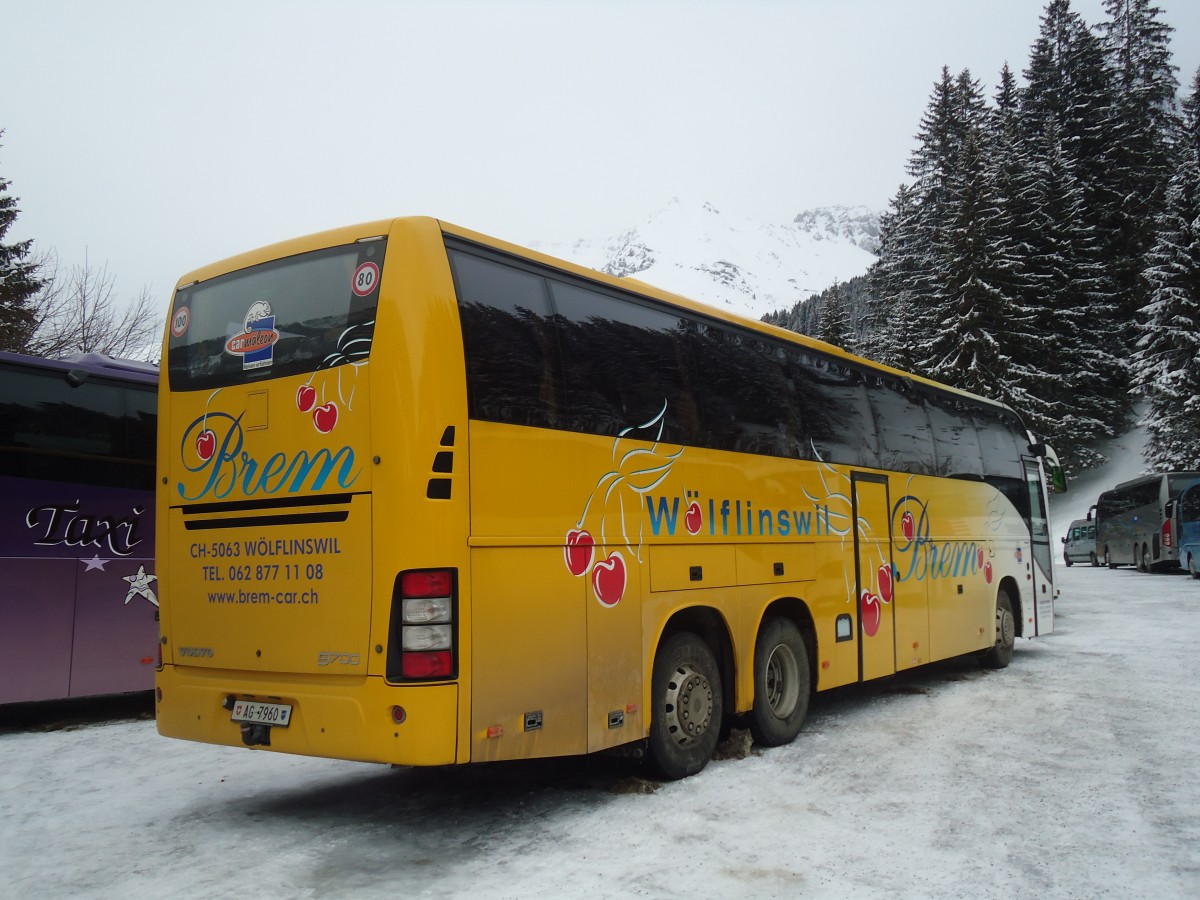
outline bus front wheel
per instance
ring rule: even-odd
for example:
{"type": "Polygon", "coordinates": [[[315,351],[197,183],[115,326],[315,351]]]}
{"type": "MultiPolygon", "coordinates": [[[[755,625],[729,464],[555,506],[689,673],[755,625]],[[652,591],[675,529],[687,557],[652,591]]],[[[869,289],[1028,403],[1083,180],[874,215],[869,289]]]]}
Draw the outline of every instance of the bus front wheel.
{"type": "Polygon", "coordinates": [[[693,632],[681,632],[669,638],[660,648],[655,660],[652,677],[652,694],[653,704],[649,740],[650,757],[656,769],[666,778],[674,780],[695,774],[705,767],[716,747],[724,713],[722,686],[715,658],[705,642],[693,632]]]}
{"type": "Polygon", "coordinates": [[[982,655],[981,661],[985,667],[998,669],[1007,667],[1012,660],[1015,646],[1015,620],[1012,603],[1006,590],[1002,588],[998,593],[996,608],[996,643],[982,655]]]}
{"type": "Polygon", "coordinates": [[[780,746],[791,742],[799,732],[806,716],[811,690],[811,676],[806,645],[798,627],[789,618],[770,618],[764,622],[757,639],[754,664],[755,696],[748,724],[755,743],[765,746],[780,746]]]}

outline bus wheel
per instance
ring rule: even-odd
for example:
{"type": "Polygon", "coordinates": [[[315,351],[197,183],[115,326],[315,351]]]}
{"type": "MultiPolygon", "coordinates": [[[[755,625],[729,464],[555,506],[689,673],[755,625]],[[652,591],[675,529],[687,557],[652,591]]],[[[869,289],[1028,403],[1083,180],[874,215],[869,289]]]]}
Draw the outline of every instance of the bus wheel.
{"type": "Polygon", "coordinates": [[[1188,571],[1193,579],[1200,579],[1200,568],[1197,567],[1196,559],[1193,555],[1189,554],[1188,559],[1188,571]]]}
{"type": "Polygon", "coordinates": [[[1007,667],[1012,660],[1015,644],[1015,620],[1012,603],[1005,588],[998,591],[996,610],[996,641],[993,647],[982,654],[981,661],[985,667],[998,669],[1007,667]]]}
{"type": "Polygon", "coordinates": [[[681,632],[668,639],[660,648],[655,660],[652,679],[652,697],[653,703],[649,742],[650,757],[655,767],[666,779],[678,779],[697,773],[707,764],[715,749],[719,736],[723,713],[722,685],[714,656],[703,640],[692,632],[681,632]]]}
{"type": "Polygon", "coordinates": [[[798,628],[790,619],[772,618],[765,621],[757,639],[754,664],[755,696],[748,724],[755,743],[766,746],[780,746],[791,742],[799,732],[806,716],[811,690],[811,676],[806,645],[798,628]]]}
{"type": "Polygon", "coordinates": [[[1117,569],[1117,564],[1111,561],[1110,553],[1107,547],[1104,550],[1104,564],[1110,569],[1117,569]]]}
{"type": "Polygon", "coordinates": [[[1147,545],[1143,544],[1141,549],[1139,570],[1144,573],[1150,573],[1152,570],[1152,566],[1147,545]]]}

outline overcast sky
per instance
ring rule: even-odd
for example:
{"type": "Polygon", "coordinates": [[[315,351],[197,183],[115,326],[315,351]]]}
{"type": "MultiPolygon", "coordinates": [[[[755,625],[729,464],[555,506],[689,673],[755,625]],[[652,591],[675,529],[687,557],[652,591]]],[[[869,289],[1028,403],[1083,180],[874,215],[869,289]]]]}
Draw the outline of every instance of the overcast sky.
{"type": "MultiPolygon", "coordinates": [[[[722,210],[779,224],[816,205],[861,205],[881,211],[901,183],[916,129],[942,65],[970,69],[991,94],[1004,61],[1020,74],[1039,28],[1045,0],[738,0],[727,2],[532,2],[374,2],[342,0],[148,2],[30,0],[6,4],[0,16],[0,168],[22,211],[5,241],[33,238],[39,250],[56,250],[63,265],[107,265],[121,297],[149,288],[166,305],[178,276],[202,264],[285,237],[392,215],[429,214],[518,242],[607,236],[638,223],[673,196],[710,201],[722,210]]],[[[1181,85],[1189,85],[1200,61],[1200,1],[1162,0],[1181,85]]],[[[1072,5],[1091,25],[1103,19],[1103,0],[1074,0],[1072,5]]]]}

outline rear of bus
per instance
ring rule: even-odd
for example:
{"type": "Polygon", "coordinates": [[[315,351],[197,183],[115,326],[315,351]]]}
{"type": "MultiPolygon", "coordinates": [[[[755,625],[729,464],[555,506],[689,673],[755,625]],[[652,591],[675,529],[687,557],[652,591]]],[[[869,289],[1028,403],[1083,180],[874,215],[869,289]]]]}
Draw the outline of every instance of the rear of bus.
{"type": "Polygon", "coordinates": [[[165,736],[231,745],[263,746],[300,754],[424,765],[459,761],[458,679],[464,675],[458,621],[467,528],[465,483],[455,485],[455,453],[466,440],[462,345],[441,231],[434,219],[400,219],[319,234],[246,254],[184,276],[176,293],[167,327],[159,424],[158,538],[162,661],[156,680],[158,729],[165,736]]]}

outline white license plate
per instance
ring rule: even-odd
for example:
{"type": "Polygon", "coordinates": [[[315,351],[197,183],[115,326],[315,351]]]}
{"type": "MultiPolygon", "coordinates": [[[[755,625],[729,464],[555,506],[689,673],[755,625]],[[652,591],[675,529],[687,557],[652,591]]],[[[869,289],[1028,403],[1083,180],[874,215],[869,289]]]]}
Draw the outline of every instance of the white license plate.
{"type": "Polygon", "coordinates": [[[291,705],[239,700],[234,703],[231,717],[234,722],[246,722],[271,725],[279,727],[285,727],[289,725],[292,709],[291,705]]]}

